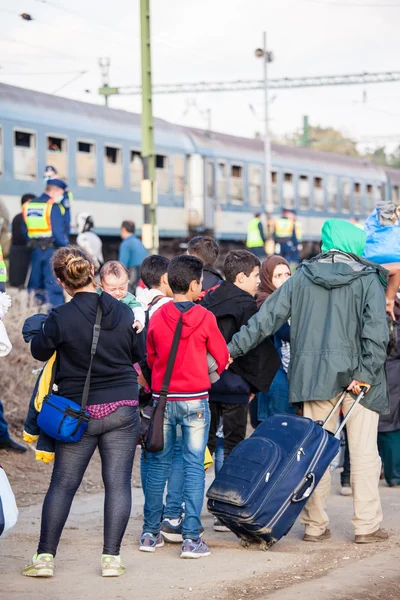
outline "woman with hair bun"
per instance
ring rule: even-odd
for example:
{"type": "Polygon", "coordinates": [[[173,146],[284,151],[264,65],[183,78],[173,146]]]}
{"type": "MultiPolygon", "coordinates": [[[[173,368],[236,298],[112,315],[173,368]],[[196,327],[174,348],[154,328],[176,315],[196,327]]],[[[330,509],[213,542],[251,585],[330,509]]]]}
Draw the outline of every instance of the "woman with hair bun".
{"type": "Polygon", "coordinates": [[[52,310],[39,333],[32,339],[31,351],[34,358],[45,362],[57,351],[56,383],[60,395],[80,404],[89,366],[94,324],[99,303],[102,310],[101,328],[97,349],[93,361],[87,409],[90,416],[88,428],[81,439],[74,443],[55,442],[55,463],[50,485],[44,501],[39,547],[30,564],[23,569],[22,575],[48,577],[54,575],[54,557],[73,499],[96,447],[100,453],[105,491],[104,520],[104,543],[101,565],[102,576],[120,576],[125,570],[120,558],[120,547],[131,513],[131,479],[134,455],[139,432],[138,393],[137,376],[132,364],[142,360],[144,353],[144,337],[132,328],[135,316],[131,309],[105,293],[97,295],[93,264],[81,249],[69,245],[56,251],[53,260],[53,270],[60,284],[72,298],[70,302],[52,310]]]}

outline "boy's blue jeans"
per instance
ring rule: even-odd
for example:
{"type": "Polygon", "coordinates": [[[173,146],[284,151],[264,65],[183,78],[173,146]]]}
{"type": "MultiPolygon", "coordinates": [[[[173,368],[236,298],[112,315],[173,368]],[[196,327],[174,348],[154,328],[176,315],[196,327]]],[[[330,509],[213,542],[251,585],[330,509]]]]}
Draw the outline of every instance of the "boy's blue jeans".
{"type": "MultiPolygon", "coordinates": [[[[162,518],[175,519],[181,519],[183,510],[182,508],[183,500],[184,478],[184,473],[182,449],[182,434],[178,432],[173,453],[172,460],[171,470],[168,477],[166,502],[162,518]]],[[[152,457],[152,453],[142,451],[141,460],[141,477],[143,493],[146,494],[146,485],[149,466],[152,457]]]]}
{"type": "Polygon", "coordinates": [[[143,532],[149,532],[157,535],[160,531],[163,509],[163,497],[166,481],[170,473],[177,434],[177,427],[180,426],[182,433],[182,447],[184,482],[185,517],[183,521],[182,532],[184,539],[198,539],[200,535],[201,522],[200,518],[204,497],[205,482],[204,459],[205,450],[208,439],[210,420],[210,413],[207,399],[188,401],[173,401],[167,402],[164,420],[164,448],[161,452],[153,453],[149,462],[145,488],[145,499],[143,532]]]}

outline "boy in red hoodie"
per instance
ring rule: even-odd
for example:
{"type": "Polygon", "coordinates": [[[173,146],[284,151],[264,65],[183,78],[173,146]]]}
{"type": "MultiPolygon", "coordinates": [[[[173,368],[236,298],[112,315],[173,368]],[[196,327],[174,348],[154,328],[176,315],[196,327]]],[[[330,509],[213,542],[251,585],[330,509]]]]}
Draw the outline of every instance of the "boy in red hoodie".
{"type": "Polygon", "coordinates": [[[151,318],[147,338],[147,360],[152,373],[153,399],[157,401],[165,373],[175,331],[180,317],[183,321],[182,332],[170,384],[164,422],[164,450],[152,455],[148,471],[145,496],[143,532],[140,541],[140,550],[150,552],[165,544],[160,533],[163,505],[163,493],[171,467],[177,427],[181,427],[183,443],[185,516],[182,526],[183,540],[181,558],[201,558],[210,554],[209,548],[200,536],[201,523],[200,516],[203,503],[205,482],[204,463],[204,454],[207,443],[210,423],[210,413],[208,403],[208,390],[211,386],[208,373],[207,352],[211,354],[217,362],[219,375],[223,372],[228,360],[227,346],[218,328],[214,315],[202,307],[194,304],[201,292],[202,286],[202,262],[196,257],[183,255],[172,259],[168,268],[168,281],[173,293],[173,301],[161,307],[151,318]]]}

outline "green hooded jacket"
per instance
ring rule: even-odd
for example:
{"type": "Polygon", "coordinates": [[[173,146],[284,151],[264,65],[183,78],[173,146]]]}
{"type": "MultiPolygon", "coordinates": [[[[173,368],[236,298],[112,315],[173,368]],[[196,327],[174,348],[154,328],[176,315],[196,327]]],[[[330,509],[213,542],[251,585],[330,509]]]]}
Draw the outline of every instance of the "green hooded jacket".
{"type": "MultiPolygon", "coordinates": [[[[348,254],[341,250],[343,246],[343,229],[340,225],[331,225],[323,231],[323,247],[336,250],[324,253],[309,261],[304,261],[293,276],[266,300],[256,315],[234,335],[228,347],[232,358],[245,354],[267,337],[273,334],[291,317],[291,359],[289,368],[290,400],[291,404],[315,400],[330,400],[340,393],[355,379],[369,384],[373,387],[361,402],[364,406],[379,413],[386,413],[388,409],[388,398],[385,369],[386,351],[389,335],[386,319],[385,296],[383,283],[387,278],[387,271],[353,254],[348,254]]],[[[359,237],[357,244],[351,245],[347,236],[345,240],[347,251],[360,251],[359,237]]]]}

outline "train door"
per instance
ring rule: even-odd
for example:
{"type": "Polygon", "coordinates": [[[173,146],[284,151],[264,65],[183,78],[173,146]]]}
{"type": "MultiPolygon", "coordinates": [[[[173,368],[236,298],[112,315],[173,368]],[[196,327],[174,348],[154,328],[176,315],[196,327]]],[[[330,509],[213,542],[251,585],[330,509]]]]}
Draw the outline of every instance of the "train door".
{"type": "Polygon", "coordinates": [[[216,200],[215,181],[215,164],[213,160],[206,160],[204,173],[205,177],[205,196],[204,219],[204,228],[209,231],[214,231],[215,225],[216,200]]]}
{"type": "Polygon", "coordinates": [[[201,155],[197,154],[192,154],[189,159],[188,177],[189,181],[189,189],[188,193],[185,197],[185,207],[186,219],[189,231],[192,230],[200,230],[204,229],[204,216],[205,218],[204,201],[205,196],[204,189],[204,161],[201,155]]]}

